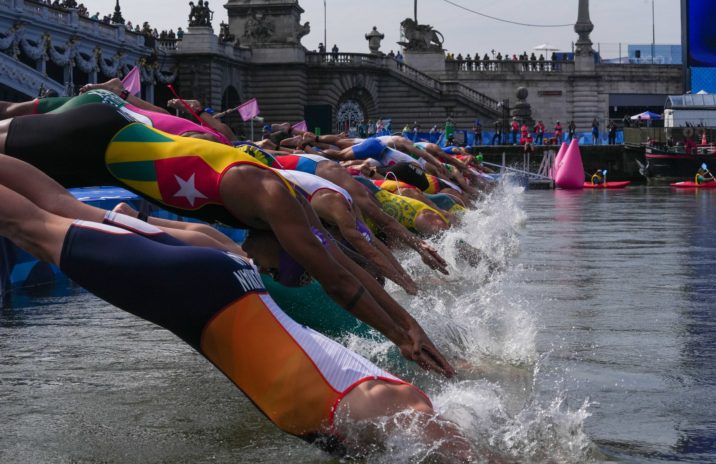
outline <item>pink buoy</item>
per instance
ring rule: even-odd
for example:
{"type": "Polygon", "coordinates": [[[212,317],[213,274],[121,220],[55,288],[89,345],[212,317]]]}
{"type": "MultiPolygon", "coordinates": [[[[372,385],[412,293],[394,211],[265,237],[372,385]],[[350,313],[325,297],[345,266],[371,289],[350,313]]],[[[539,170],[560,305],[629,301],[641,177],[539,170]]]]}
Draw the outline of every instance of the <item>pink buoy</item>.
{"type": "Polygon", "coordinates": [[[557,187],[564,189],[583,189],[584,177],[584,170],[581,155],[577,141],[574,139],[570,144],[557,168],[557,173],[555,177],[555,183],[557,187]]]}
{"type": "Polygon", "coordinates": [[[555,180],[561,162],[567,150],[568,146],[566,142],[563,142],[555,158],[553,166],[551,170],[550,175],[555,180]]]}

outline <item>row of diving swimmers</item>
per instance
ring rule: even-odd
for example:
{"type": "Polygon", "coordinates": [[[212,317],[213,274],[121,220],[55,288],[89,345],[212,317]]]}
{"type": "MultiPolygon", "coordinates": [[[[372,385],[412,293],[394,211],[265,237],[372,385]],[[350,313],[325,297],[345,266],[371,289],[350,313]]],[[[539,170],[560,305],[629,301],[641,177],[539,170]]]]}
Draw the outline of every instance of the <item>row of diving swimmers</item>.
{"type": "MultiPolygon", "coordinates": [[[[166,253],[175,256],[202,254],[181,242],[168,244],[177,247],[169,252],[156,231],[147,232],[148,225],[125,227],[129,233],[98,226],[101,218],[79,212],[79,206],[63,188],[30,165],[69,185],[111,184],[125,186],[155,203],[189,216],[248,228],[252,231],[244,249],[254,254],[254,262],[278,275],[301,281],[306,274],[318,279],[331,297],[361,319],[379,330],[400,347],[401,353],[425,367],[449,376],[455,372],[414,319],[377,284],[374,278],[346,257],[314,214],[300,188],[250,155],[265,155],[249,145],[235,149],[197,138],[183,138],[151,128],[159,116],[106,102],[108,95],[101,95],[102,103],[87,103],[48,114],[13,117],[0,122],[0,150],[3,154],[0,181],[10,200],[1,202],[10,210],[2,214],[3,234],[40,257],[57,263],[82,285],[113,304],[168,328],[198,349],[225,373],[283,430],[312,440],[321,435],[341,436],[333,431],[333,411],[307,425],[295,425],[298,404],[283,404],[275,410],[291,410],[279,418],[269,413],[275,405],[265,405],[251,394],[259,395],[270,385],[246,386],[246,379],[236,378],[233,354],[240,348],[230,329],[217,325],[215,334],[206,328],[227,306],[227,301],[198,315],[187,312],[185,321],[165,303],[142,301],[147,294],[169,299],[160,286],[171,282],[171,289],[189,277],[162,276],[159,288],[125,295],[121,292],[137,282],[117,282],[111,277],[96,279],[92,270],[121,260],[116,256],[103,256],[97,249],[122,249],[128,276],[133,268],[152,269],[140,259],[166,253]],[[70,251],[88,261],[73,267],[70,251]],[[125,241],[127,245],[111,246],[98,245],[111,240],[125,241]],[[59,218],[81,219],[92,222],[72,223],[59,218]],[[28,199],[37,206],[36,211],[22,203],[28,199]],[[203,332],[215,337],[205,342],[203,332]],[[126,252],[136,244],[137,253],[126,252]]],[[[352,391],[371,390],[350,409],[365,419],[407,407],[417,414],[433,414],[425,399],[405,401],[400,392],[414,390],[393,388],[390,374],[374,375],[375,366],[366,369],[371,373],[350,383],[366,386],[352,391]],[[389,399],[385,402],[375,401],[380,390],[389,399]]],[[[239,281],[245,286],[254,271],[230,249],[236,246],[213,229],[196,230],[200,225],[177,224],[186,233],[200,234],[249,276],[239,281]]],[[[447,449],[463,459],[472,451],[452,425],[443,423],[434,433],[447,437],[447,449]]],[[[435,251],[416,239],[407,239],[435,268],[445,268],[435,251]]],[[[326,380],[322,363],[342,358],[336,355],[327,361],[310,359],[304,363],[322,371],[312,377],[326,380]]],[[[249,294],[261,294],[262,310],[280,311],[257,286],[249,294]]],[[[333,387],[322,390],[342,393],[331,404],[341,406],[350,396],[350,391],[333,387]]],[[[221,293],[205,289],[200,283],[195,298],[221,293]]],[[[338,192],[349,208],[358,202],[343,192],[338,192]]],[[[2,105],[6,117],[12,115],[16,105],[2,105]]],[[[397,227],[389,219],[382,225],[387,232],[397,227]]],[[[286,343],[299,343],[307,337],[298,334],[286,343]]],[[[161,272],[139,279],[150,284],[161,272]]],[[[34,114],[45,102],[32,102],[34,114]]],[[[245,297],[233,298],[240,308],[245,297]]],[[[191,309],[204,306],[192,300],[191,309]]],[[[317,188],[312,195],[331,188],[317,188]]],[[[185,294],[177,301],[191,301],[185,294]]],[[[357,375],[355,367],[343,368],[357,375]]],[[[326,351],[302,349],[305,353],[326,351]]],[[[154,263],[163,263],[163,259],[152,258],[154,263]]],[[[378,203],[369,195],[368,203],[378,203]]],[[[228,273],[237,276],[237,268],[228,273]]]]}
{"type": "MultiPolygon", "coordinates": [[[[322,189],[314,204],[326,204],[325,198],[332,198],[333,203],[341,202],[341,195],[337,194],[334,183],[348,191],[354,200],[354,205],[343,203],[342,208],[319,208],[321,218],[330,224],[342,226],[339,231],[352,247],[367,258],[378,271],[400,285],[412,295],[417,291],[416,285],[379,241],[360,239],[376,233],[407,244],[416,250],[430,266],[444,269],[444,261],[424,243],[411,236],[410,231],[429,235],[442,231],[458,220],[459,214],[470,201],[459,186],[424,172],[415,160],[384,144],[396,144],[406,150],[411,149],[420,154],[422,148],[438,154],[450,162],[443,165],[443,169],[459,171],[456,166],[473,176],[477,184],[486,182],[476,175],[482,174],[469,164],[474,159],[470,156],[448,156],[448,152],[460,150],[455,148],[441,149],[433,144],[409,144],[401,137],[360,140],[343,138],[339,136],[323,136],[343,146],[349,146],[341,153],[356,153],[364,161],[348,161],[344,164],[363,163],[359,172],[379,179],[373,182],[394,195],[362,189],[337,166],[318,155],[295,153],[292,160],[285,149],[272,151],[280,161],[256,150],[247,150],[260,160],[276,168],[286,167],[318,175],[329,188],[322,189]],[[380,166],[380,175],[371,167],[374,160],[365,155],[375,155],[376,148],[386,152],[391,164],[387,166],[380,166]],[[360,216],[365,216],[371,226],[368,232],[362,225],[360,216]],[[380,180],[380,176],[400,180],[400,183],[380,180]],[[358,227],[352,229],[346,225],[353,220],[358,223],[358,227]],[[412,185],[404,188],[406,182],[412,185]]],[[[116,79],[107,83],[90,85],[82,96],[74,98],[52,98],[11,105],[2,108],[5,117],[31,113],[52,113],[63,112],[91,103],[99,102],[116,106],[136,120],[173,134],[207,138],[229,144],[228,139],[220,134],[231,131],[206,113],[200,117],[215,121],[211,125],[199,126],[185,119],[173,117],[164,110],[132,96],[125,100],[119,98],[121,83],[116,79]]],[[[288,132],[278,131],[263,145],[293,143],[298,139],[310,141],[301,143],[303,148],[311,150],[308,144],[316,139],[315,135],[305,132],[288,139],[288,132]]],[[[330,148],[324,154],[333,155],[330,148]]],[[[326,143],[318,137],[321,144],[326,143]]]]}

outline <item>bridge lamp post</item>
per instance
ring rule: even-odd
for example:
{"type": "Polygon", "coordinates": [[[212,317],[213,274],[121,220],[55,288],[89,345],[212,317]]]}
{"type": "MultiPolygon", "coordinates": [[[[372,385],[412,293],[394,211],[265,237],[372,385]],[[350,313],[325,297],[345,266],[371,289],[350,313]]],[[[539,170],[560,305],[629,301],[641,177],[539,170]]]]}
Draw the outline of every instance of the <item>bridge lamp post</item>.
{"type": "Polygon", "coordinates": [[[327,33],[327,16],[326,11],[327,13],[326,4],[326,0],[323,0],[324,8],[324,46],[326,50],[328,50],[327,33]]]}
{"type": "Polygon", "coordinates": [[[654,0],[652,0],[652,47],[651,54],[652,58],[651,60],[651,64],[654,64],[655,46],[655,11],[654,0]]]}

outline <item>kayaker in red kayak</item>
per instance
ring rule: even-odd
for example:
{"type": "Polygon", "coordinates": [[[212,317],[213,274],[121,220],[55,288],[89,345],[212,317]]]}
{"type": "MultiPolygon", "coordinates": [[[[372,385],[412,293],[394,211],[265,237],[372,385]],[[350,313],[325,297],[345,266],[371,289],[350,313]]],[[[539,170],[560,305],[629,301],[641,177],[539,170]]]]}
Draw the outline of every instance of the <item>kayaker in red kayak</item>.
{"type": "Polygon", "coordinates": [[[703,165],[698,171],[695,176],[695,183],[700,185],[705,183],[712,182],[716,180],[711,172],[706,168],[703,165]]]}
{"type": "Polygon", "coordinates": [[[603,170],[599,169],[591,176],[591,183],[594,185],[600,185],[604,183],[604,174],[603,170]]]}

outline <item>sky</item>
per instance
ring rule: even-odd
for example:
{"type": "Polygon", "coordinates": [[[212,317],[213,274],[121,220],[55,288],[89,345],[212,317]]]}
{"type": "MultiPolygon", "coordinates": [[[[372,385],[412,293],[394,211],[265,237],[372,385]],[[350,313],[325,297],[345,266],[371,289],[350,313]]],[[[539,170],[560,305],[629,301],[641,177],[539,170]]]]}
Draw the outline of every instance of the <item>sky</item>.
{"type": "MultiPolygon", "coordinates": [[[[443,0],[418,0],[418,23],[431,25],[445,36],[444,46],[448,51],[465,54],[478,52],[482,55],[494,49],[503,53],[521,53],[546,42],[566,52],[577,38],[572,26],[543,28],[513,25],[486,18],[462,9],[443,0]]],[[[590,15],[595,28],[591,36],[596,48],[600,47],[603,55],[618,56],[619,43],[623,44],[622,53],[626,55],[626,44],[650,44],[652,40],[652,1],[655,11],[656,44],[681,44],[680,0],[590,0],[590,15]]],[[[368,44],[363,36],[375,26],[386,36],[381,45],[381,51],[397,50],[400,31],[399,23],[407,17],[413,17],[414,0],[325,0],[326,5],[328,49],[336,44],[342,52],[368,53],[368,44]]],[[[451,2],[484,14],[518,22],[540,25],[574,24],[577,17],[578,0],[449,0],[451,2]]],[[[188,0],[120,0],[124,18],[134,23],[148,20],[152,26],[160,30],[181,26],[186,29],[189,10],[188,0]]],[[[302,39],[303,46],[313,51],[324,38],[324,0],[298,0],[305,12],[300,22],[310,21],[311,33],[302,39]]],[[[104,15],[113,11],[116,0],[82,0],[92,14],[97,11],[104,15]]],[[[219,22],[229,20],[224,5],[227,0],[211,0],[210,5],[214,12],[214,29],[217,34],[219,22]]]]}

